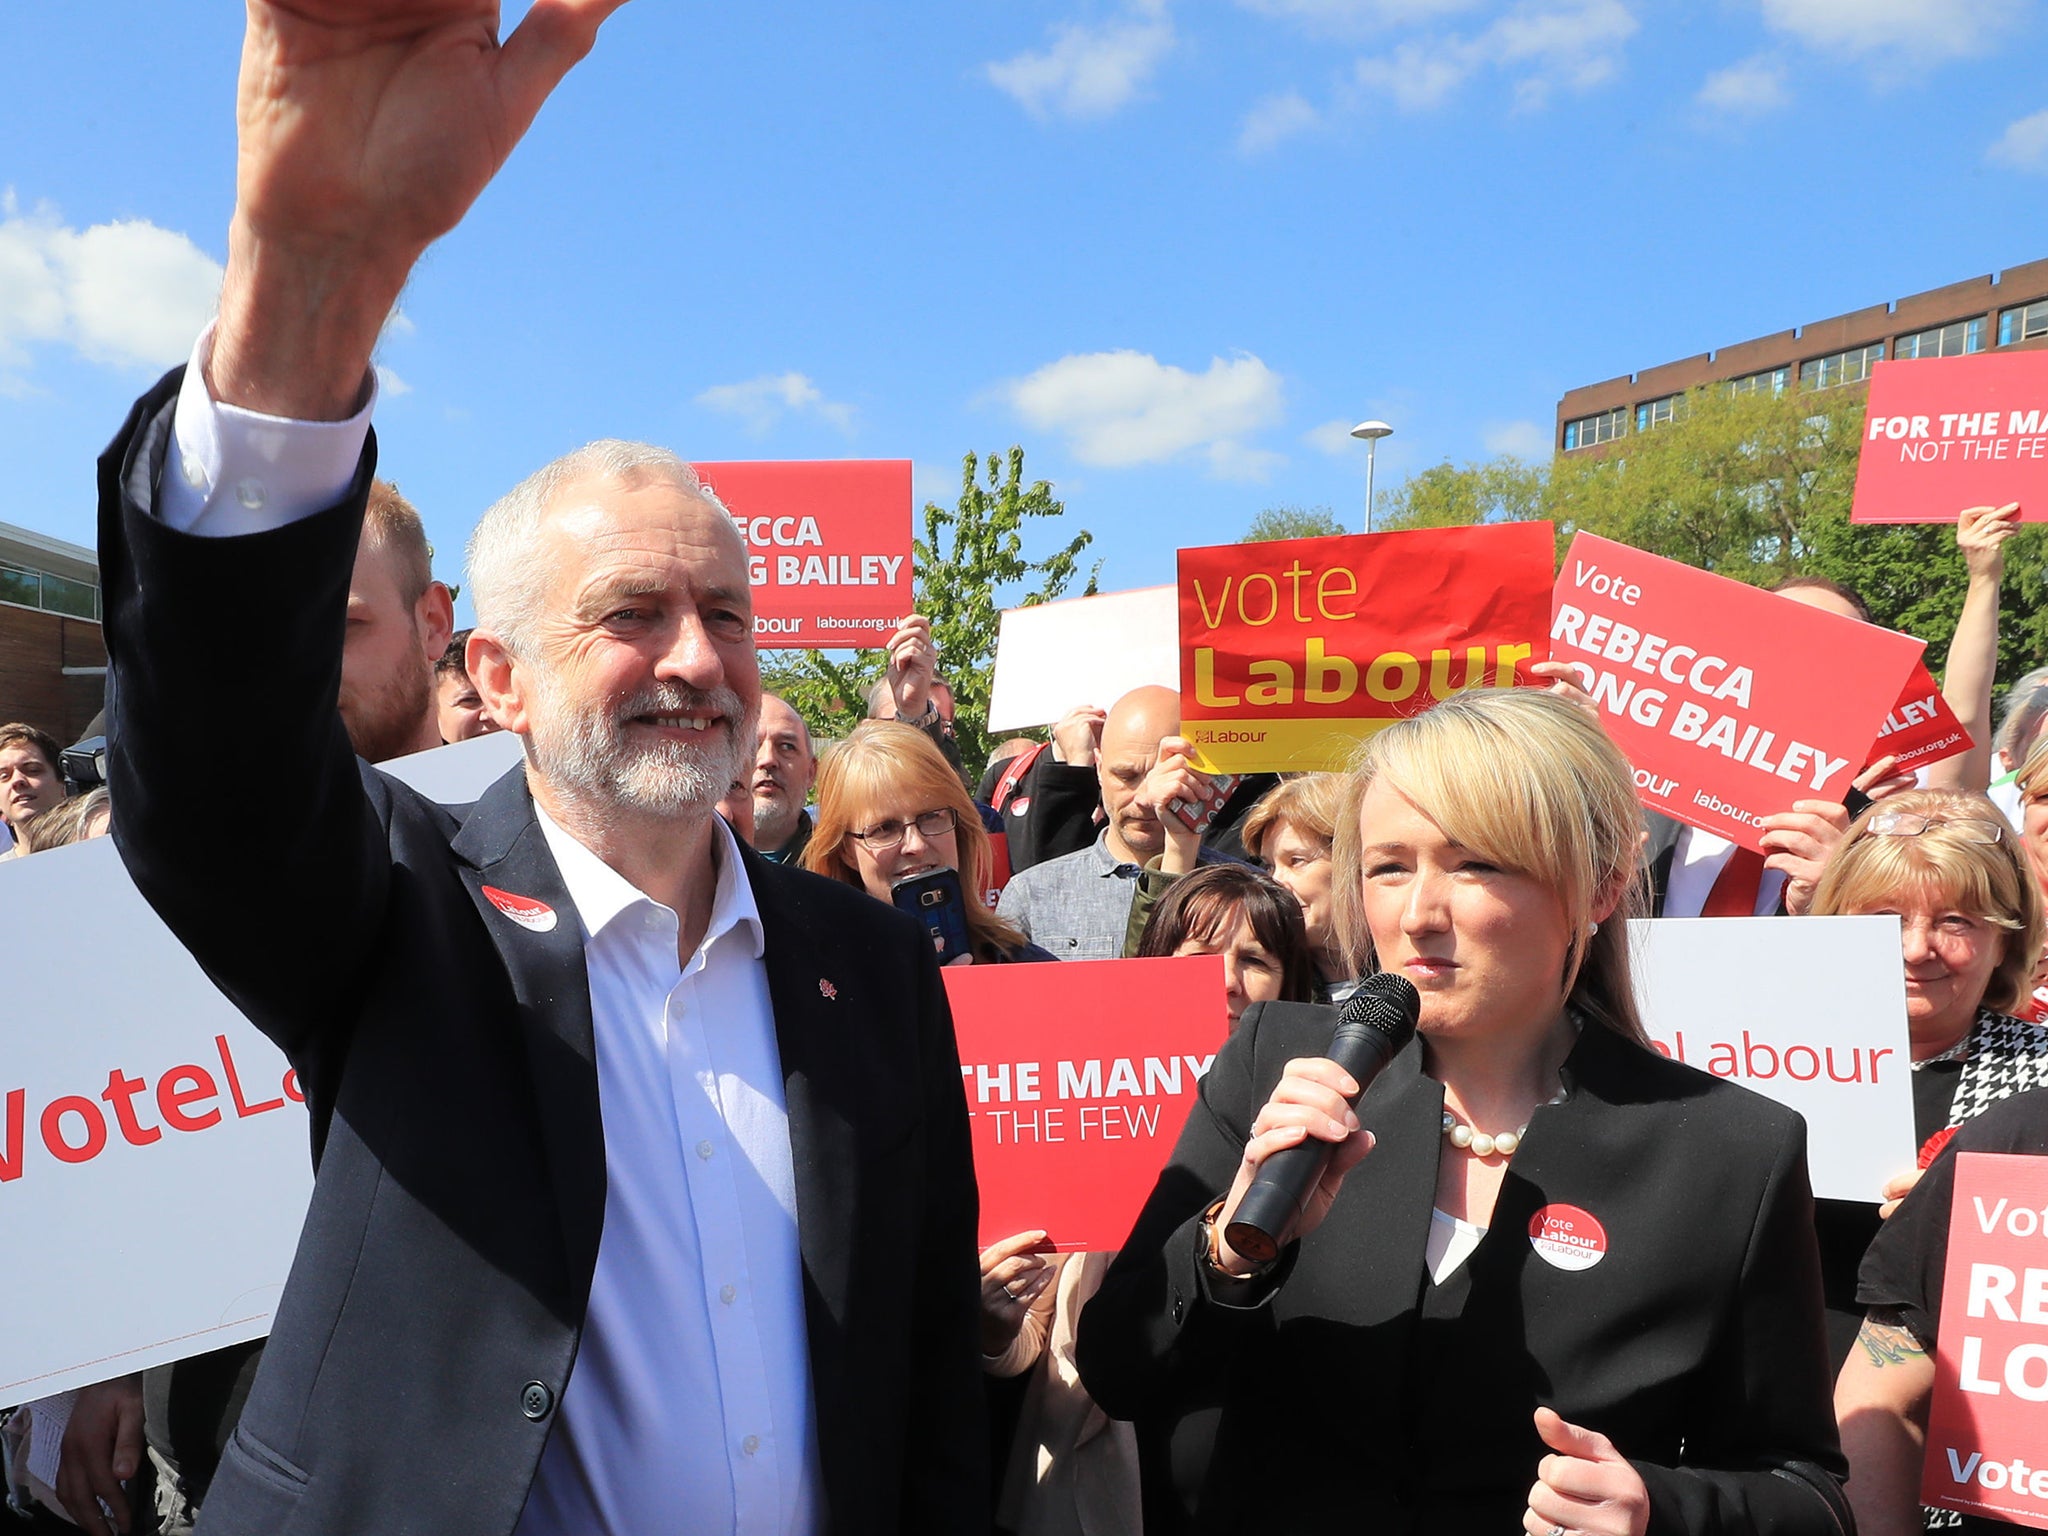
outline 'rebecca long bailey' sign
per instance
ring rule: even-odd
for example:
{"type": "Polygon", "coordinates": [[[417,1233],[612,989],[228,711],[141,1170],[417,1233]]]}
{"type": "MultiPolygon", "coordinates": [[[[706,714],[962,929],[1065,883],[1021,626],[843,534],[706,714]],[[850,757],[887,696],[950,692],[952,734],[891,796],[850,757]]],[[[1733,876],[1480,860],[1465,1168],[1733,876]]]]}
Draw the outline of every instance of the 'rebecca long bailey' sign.
{"type": "Polygon", "coordinates": [[[1551,658],[1575,662],[1608,730],[1633,765],[1640,799],[1650,808],[1761,852],[1761,820],[1807,798],[1841,801],[1920,661],[1921,641],[1791,601],[1736,581],[1581,532],[1574,538],[1557,581],[1551,629],[1551,658]]]}
{"type": "Polygon", "coordinates": [[[871,461],[705,462],[692,467],[734,515],[747,542],[757,644],[763,647],[810,648],[885,646],[898,622],[913,611],[911,461],[871,461]]]}

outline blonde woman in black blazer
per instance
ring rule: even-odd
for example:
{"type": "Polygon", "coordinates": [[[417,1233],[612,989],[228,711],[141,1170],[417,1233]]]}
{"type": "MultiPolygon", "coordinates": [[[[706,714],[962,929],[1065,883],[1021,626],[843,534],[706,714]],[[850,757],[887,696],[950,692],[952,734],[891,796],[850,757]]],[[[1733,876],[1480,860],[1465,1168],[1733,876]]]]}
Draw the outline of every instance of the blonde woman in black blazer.
{"type": "Polygon", "coordinates": [[[1086,1387],[1109,1414],[1138,1421],[1147,1456],[1147,1531],[1587,1533],[1840,1533],[1853,1529],[1840,1489],[1802,1121],[1789,1111],[1649,1050],[1633,1005],[1624,919],[1641,899],[1636,863],[1642,824],[1627,765],[1591,717],[1567,701],[1528,691],[1464,694],[1373,739],[1350,791],[1336,846],[1338,919],[1362,970],[1400,971],[1422,992],[1421,1031],[1350,1111],[1344,1074],[1324,1058],[1335,1012],[1285,1003],[1249,1009],[1208,1075],[1175,1154],[1082,1324],[1078,1355],[1086,1387]],[[1333,1144],[1331,1163],[1274,1266],[1261,1270],[1221,1236],[1258,1163],[1307,1136],[1333,1144]]]}

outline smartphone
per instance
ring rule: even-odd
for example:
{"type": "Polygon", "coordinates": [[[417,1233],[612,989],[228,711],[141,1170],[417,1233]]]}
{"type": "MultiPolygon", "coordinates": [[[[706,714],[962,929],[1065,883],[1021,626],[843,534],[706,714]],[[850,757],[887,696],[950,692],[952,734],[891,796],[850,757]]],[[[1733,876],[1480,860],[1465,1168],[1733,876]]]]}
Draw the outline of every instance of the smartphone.
{"type": "Polygon", "coordinates": [[[1233,774],[1211,775],[1211,790],[1199,801],[1176,799],[1168,807],[1190,831],[1199,835],[1206,831],[1215,816],[1227,802],[1240,781],[1241,776],[1233,774]]]}
{"type": "Polygon", "coordinates": [[[951,869],[938,869],[922,875],[908,877],[892,884],[892,901],[895,906],[916,918],[929,934],[941,965],[971,951],[962,889],[957,872],[951,869]]]}

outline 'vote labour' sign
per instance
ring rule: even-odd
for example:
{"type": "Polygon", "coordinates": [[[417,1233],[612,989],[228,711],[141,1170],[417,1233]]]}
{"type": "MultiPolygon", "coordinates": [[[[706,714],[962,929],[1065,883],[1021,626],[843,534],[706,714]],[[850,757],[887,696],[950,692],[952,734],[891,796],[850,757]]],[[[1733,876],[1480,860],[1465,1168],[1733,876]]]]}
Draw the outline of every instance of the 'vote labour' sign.
{"type": "Polygon", "coordinates": [[[693,467],[735,517],[746,540],[755,613],[755,639],[762,648],[852,648],[885,646],[899,621],[913,611],[911,461],[848,461],[698,463],[693,467]]]}
{"type": "Polygon", "coordinates": [[[2048,1157],[1966,1153],[1957,1158],[1939,1330],[1936,1376],[1926,1437],[1920,1500],[1930,1507],[1984,1515],[2013,1524],[2048,1530],[2048,1157]]]}
{"type": "Polygon", "coordinates": [[[1842,801],[1921,656],[1921,641],[1801,604],[1735,581],[1583,533],[1576,536],[1557,580],[1551,634],[1551,659],[1575,662],[1612,737],[1630,760],[1644,805],[1760,852],[1761,820],[1806,798],[1842,801]]]}
{"type": "Polygon", "coordinates": [[[1178,551],[1183,731],[1204,771],[1334,770],[1345,767],[1361,739],[1462,689],[1527,682],[1526,666],[1542,647],[1553,559],[1553,531],[1549,523],[1519,523],[1228,545],[1178,551]]]}
{"type": "Polygon", "coordinates": [[[1043,1230],[1060,1251],[1113,1251],[1122,1245],[1169,1157],[1204,1076],[1229,1030],[1223,964],[1215,955],[1191,957],[947,968],[943,973],[952,1009],[971,1121],[982,1247],[1026,1231],[1043,1230]]]}
{"type": "Polygon", "coordinates": [[[2048,521],[2048,352],[2033,352],[1882,362],[1873,367],[1852,514],[1856,523],[1955,523],[1964,508],[2020,502],[2022,520],[2048,521]]]}

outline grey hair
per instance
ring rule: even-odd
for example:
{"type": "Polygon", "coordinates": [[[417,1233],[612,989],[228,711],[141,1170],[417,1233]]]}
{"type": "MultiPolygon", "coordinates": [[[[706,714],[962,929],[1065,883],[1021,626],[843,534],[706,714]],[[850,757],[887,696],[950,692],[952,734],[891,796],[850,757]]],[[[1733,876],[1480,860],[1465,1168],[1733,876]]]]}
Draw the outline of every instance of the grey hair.
{"type": "Polygon", "coordinates": [[[1996,731],[1994,745],[2016,769],[2028,756],[2044,716],[2048,711],[2048,667],[2034,669],[2016,681],[2007,693],[2002,717],[1996,731]]]}
{"type": "Polygon", "coordinates": [[[583,479],[606,479],[633,486],[664,481],[718,511],[745,546],[744,534],[730,512],[687,462],[670,450],[641,442],[605,438],[585,445],[536,470],[486,510],[470,536],[466,553],[466,576],[479,627],[492,632],[512,653],[531,656],[532,628],[539,615],[551,572],[537,553],[543,519],[563,487],[583,479]]]}

